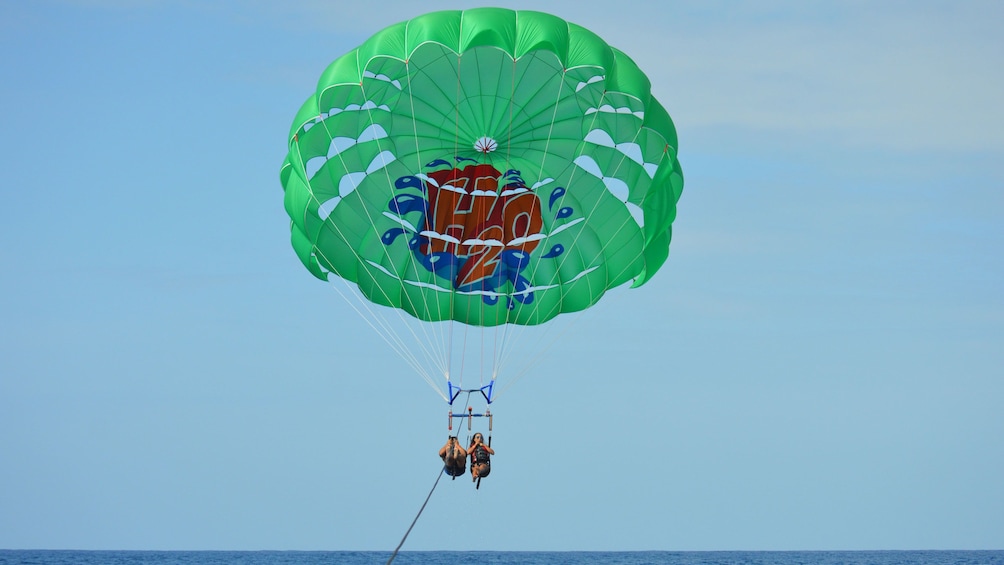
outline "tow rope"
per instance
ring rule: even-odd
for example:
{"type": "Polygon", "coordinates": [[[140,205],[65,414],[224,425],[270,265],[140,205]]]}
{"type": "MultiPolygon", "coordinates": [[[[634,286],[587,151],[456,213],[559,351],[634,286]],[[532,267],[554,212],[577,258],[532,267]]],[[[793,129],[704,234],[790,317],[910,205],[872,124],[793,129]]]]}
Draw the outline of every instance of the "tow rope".
{"type": "Polygon", "coordinates": [[[417,514],[398,545],[393,551],[385,565],[390,565],[405,542],[407,538],[430,499],[440,479],[446,471],[446,466],[444,466],[437,475],[437,478],[417,514]]]}

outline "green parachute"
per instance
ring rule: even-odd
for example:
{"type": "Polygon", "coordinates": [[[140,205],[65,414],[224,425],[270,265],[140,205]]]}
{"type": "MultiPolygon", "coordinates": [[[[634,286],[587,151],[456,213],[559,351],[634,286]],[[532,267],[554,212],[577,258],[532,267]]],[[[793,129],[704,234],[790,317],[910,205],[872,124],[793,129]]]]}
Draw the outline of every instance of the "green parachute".
{"type": "Polygon", "coordinates": [[[675,128],[666,110],[650,95],[650,82],[631,59],[586,29],[541,12],[483,8],[430,13],[387,28],[330,64],[291,125],[288,154],[280,171],[295,252],[312,274],[325,281],[333,274],[355,284],[368,301],[402,310],[424,321],[452,320],[475,326],[532,325],[594,305],[607,290],[631,281],[636,287],[650,279],[667,258],[672,226],[683,185],[675,128]]]}

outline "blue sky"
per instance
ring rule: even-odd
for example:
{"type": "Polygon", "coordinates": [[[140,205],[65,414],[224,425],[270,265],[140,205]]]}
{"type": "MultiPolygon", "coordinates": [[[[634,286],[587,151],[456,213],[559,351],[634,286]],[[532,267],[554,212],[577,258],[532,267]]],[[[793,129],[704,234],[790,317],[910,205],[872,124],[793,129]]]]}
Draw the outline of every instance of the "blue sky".
{"type": "MultiPolygon", "coordinates": [[[[543,1],[506,6],[544,10],[590,28],[637,60],[677,124],[686,182],[668,264],[641,289],[616,291],[573,322],[530,373],[512,383],[496,404],[494,473],[475,492],[468,481],[440,483],[405,549],[636,550],[1004,548],[1004,346],[1004,110],[1004,40],[998,30],[1004,11],[997,2],[816,2],[594,3],[543,1]]],[[[436,478],[446,405],[385,346],[332,288],[312,278],[293,255],[278,176],[292,117],[327,63],[383,27],[433,9],[475,7],[469,2],[341,3],[79,1],[0,4],[0,151],[4,166],[0,235],[0,547],[106,549],[393,549],[436,478]]]]}

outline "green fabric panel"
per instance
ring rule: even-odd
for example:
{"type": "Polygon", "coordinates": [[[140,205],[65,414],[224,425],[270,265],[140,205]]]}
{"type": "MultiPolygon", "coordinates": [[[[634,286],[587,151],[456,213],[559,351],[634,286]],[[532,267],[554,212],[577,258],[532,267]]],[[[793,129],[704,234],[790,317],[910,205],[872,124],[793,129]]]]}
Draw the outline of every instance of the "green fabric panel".
{"type": "Polygon", "coordinates": [[[373,58],[380,57],[393,58],[402,61],[408,59],[408,35],[407,30],[409,22],[402,22],[389,26],[373,36],[357,49],[358,54],[357,58],[360,68],[371,68],[373,58]]]}
{"type": "Polygon", "coordinates": [[[478,8],[466,10],[462,13],[460,48],[460,52],[464,52],[475,47],[484,46],[491,46],[502,50],[512,58],[515,51],[516,35],[516,12],[511,10],[496,8],[478,8]]]}
{"type": "Polygon", "coordinates": [[[631,288],[635,288],[639,287],[648,281],[651,277],[665,262],[668,257],[669,251],[669,245],[672,232],[671,228],[661,234],[654,240],[652,244],[646,247],[644,256],[645,262],[645,267],[635,279],[631,288]]]}
{"type": "Polygon", "coordinates": [[[673,192],[670,179],[673,171],[670,160],[667,156],[665,164],[661,165],[654,180],[654,187],[646,196],[643,206],[643,210],[645,214],[645,224],[644,228],[647,244],[652,246],[656,239],[668,230],[676,214],[676,203],[678,198],[673,192]]]}
{"type": "Polygon", "coordinates": [[[670,174],[670,186],[672,187],[675,198],[678,201],[682,194],[684,183],[682,171],[678,165],[677,168],[674,172],[670,174]]]}
{"type": "Polygon", "coordinates": [[[518,59],[533,51],[542,51],[554,53],[561,62],[567,61],[569,38],[567,23],[561,19],[546,13],[530,11],[519,11],[516,18],[517,38],[514,56],[518,59]]]}
{"type": "Polygon", "coordinates": [[[280,183],[283,187],[284,191],[286,190],[286,186],[289,181],[289,179],[293,172],[293,168],[289,161],[288,153],[286,157],[280,168],[280,183]]]}
{"type": "Polygon", "coordinates": [[[407,37],[406,44],[409,60],[412,56],[412,52],[424,43],[439,43],[453,52],[458,52],[461,42],[461,27],[462,11],[456,10],[429,13],[410,20],[407,24],[407,37]]]}
{"type": "Polygon", "coordinates": [[[325,270],[330,271],[342,278],[354,281],[358,280],[359,263],[356,255],[354,246],[349,244],[340,233],[331,227],[333,223],[326,223],[324,228],[314,239],[314,253],[318,262],[325,270]]]}
{"type": "Polygon", "coordinates": [[[322,280],[327,280],[327,276],[320,267],[314,253],[314,247],[310,239],[307,237],[295,225],[291,227],[291,244],[296,255],[312,275],[322,280]]]}
{"type": "Polygon", "coordinates": [[[307,231],[305,212],[311,197],[309,190],[306,184],[297,173],[295,167],[290,168],[294,171],[289,176],[284,187],[284,207],[294,225],[303,232],[307,231]]]}
{"type": "Polygon", "coordinates": [[[319,113],[317,105],[317,98],[311,95],[301,106],[294,119],[289,135],[292,140],[302,128],[304,124],[310,122],[316,118],[319,113]]]}
{"type": "Polygon", "coordinates": [[[668,113],[660,103],[652,97],[648,102],[645,118],[645,127],[658,132],[666,139],[666,143],[675,150],[678,146],[678,141],[676,129],[674,124],[668,113]]]}
{"type": "Polygon", "coordinates": [[[340,57],[332,62],[325,70],[319,78],[316,91],[316,96],[318,100],[323,100],[323,91],[336,85],[358,83],[361,78],[361,72],[358,61],[358,48],[340,57]]]}
{"type": "Polygon", "coordinates": [[[651,98],[650,93],[650,81],[640,70],[632,59],[617,49],[611,49],[614,56],[614,64],[608,70],[607,85],[608,90],[620,92],[634,96],[643,101],[647,101],[651,98]]]}
{"type": "Polygon", "coordinates": [[[584,67],[594,67],[600,69],[609,69],[613,64],[614,57],[612,51],[602,39],[594,33],[583,27],[570,23],[567,25],[568,31],[568,52],[565,67],[569,68],[584,67]]]}

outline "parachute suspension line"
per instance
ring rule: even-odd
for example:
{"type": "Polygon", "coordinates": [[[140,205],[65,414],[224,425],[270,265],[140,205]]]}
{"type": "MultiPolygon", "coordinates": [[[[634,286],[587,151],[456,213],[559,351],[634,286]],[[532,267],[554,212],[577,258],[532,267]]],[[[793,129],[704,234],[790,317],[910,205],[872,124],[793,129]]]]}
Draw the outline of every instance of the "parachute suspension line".
{"type": "MultiPolygon", "coordinates": [[[[416,342],[432,344],[437,351],[437,356],[434,362],[445,375],[448,370],[448,357],[441,330],[434,336],[436,324],[418,324],[424,337],[424,341],[416,337],[416,342]]],[[[386,165],[384,170],[389,199],[394,197],[394,182],[386,165]]],[[[414,334],[414,324],[410,324],[411,319],[399,309],[395,309],[397,315],[407,324],[414,334]]],[[[414,91],[411,87],[411,76],[409,72],[408,79],[409,102],[414,110],[414,91]]],[[[419,293],[423,301],[421,306],[427,314],[431,311],[426,293],[419,293]]],[[[402,292],[402,296],[406,297],[413,310],[419,313],[419,305],[412,301],[412,295],[402,292]]],[[[412,256],[407,264],[413,267],[415,276],[418,277],[419,269],[412,256]]],[[[389,261],[394,269],[394,273],[400,280],[406,279],[398,270],[393,261],[389,261]]],[[[412,122],[416,137],[416,151],[419,146],[417,139],[417,126],[413,118],[412,122]]],[[[417,153],[416,169],[421,170],[421,155],[417,153]]],[[[373,116],[375,110],[371,108],[367,110],[370,116],[370,122],[374,123],[373,116]]],[[[380,139],[377,139],[378,148],[383,151],[380,139]]],[[[389,260],[389,250],[385,251],[389,260]]]]}
{"type": "Polygon", "coordinates": [[[506,324],[501,331],[501,337],[496,340],[496,346],[493,354],[492,371],[493,369],[492,380],[494,382],[498,375],[503,373],[505,365],[505,361],[516,348],[508,348],[509,339],[512,332],[512,329],[515,324],[506,324]]]}
{"type": "MultiPolygon", "coordinates": [[[[506,339],[509,334],[513,309],[507,309],[504,324],[495,324],[491,327],[485,326],[480,327],[480,357],[478,367],[479,387],[483,390],[487,385],[492,391],[496,379],[500,372],[499,361],[506,345],[506,339]],[[486,343],[490,339],[492,348],[490,362],[488,358],[488,348],[486,343]],[[486,385],[486,377],[490,384],[486,385]]],[[[508,117],[506,133],[506,144],[505,165],[502,169],[507,171],[512,169],[512,155],[513,121],[515,109],[515,100],[517,76],[517,59],[513,57],[510,75],[510,95],[508,99],[508,117]]],[[[504,296],[508,304],[513,304],[514,294],[511,289],[509,294],[504,296]]],[[[481,310],[481,320],[485,317],[486,305],[482,300],[479,306],[481,310]]],[[[489,404],[493,397],[486,395],[486,399],[489,404]]]]}
{"type": "MultiPolygon", "coordinates": [[[[491,380],[493,384],[502,370],[501,364],[503,353],[506,349],[513,324],[510,323],[510,317],[514,310],[507,310],[506,321],[501,330],[495,332],[493,355],[491,366],[491,380]]],[[[518,74],[517,61],[513,56],[510,79],[509,112],[507,134],[506,170],[512,169],[512,150],[513,128],[515,110],[516,88],[518,74]]],[[[514,285],[509,297],[510,302],[514,299],[515,286],[514,285]]]]}
{"type": "MultiPolygon", "coordinates": [[[[517,381],[527,374],[544,359],[547,352],[566,334],[573,324],[570,322],[566,324],[558,324],[550,323],[543,326],[543,335],[538,341],[545,343],[544,347],[538,349],[530,361],[522,364],[517,372],[508,376],[505,385],[496,393],[500,395],[506,391],[517,381]],[[554,334],[550,340],[545,339],[549,334],[554,334]],[[563,326],[560,330],[555,333],[555,328],[563,326]]],[[[544,177],[544,165],[552,139],[559,106],[566,87],[567,80],[562,80],[558,89],[551,113],[551,118],[537,177],[544,177]]],[[[515,341],[522,339],[525,334],[530,331],[530,326],[513,328],[513,333],[506,338],[515,341]]],[[[513,355],[514,348],[504,348],[504,354],[499,363],[500,369],[508,365],[513,355]]],[[[554,315],[556,308],[560,313],[561,303],[560,299],[551,310],[544,316],[547,320],[554,315]]],[[[573,318],[578,318],[586,311],[581,309],[573,318]]],[[[531,280],[536,273],[536,269],[540,264],[539,262],[534,268],[531,280]]],[[[562,263],[570,256],[562,257],[562,263]]],[[[560,273],[560,265],[554,272],[560,273]]],[[[563,76],[567,73],[567,69],[563,69],[563,76]]],[[[595,210],[595,205],[590,214],[595,210]]],[[[596,115],[593,119],[595,124],[596,115]]]]}
{"type": "Polygon", "coordinates": [[[444,465],[440,470],[433,485],[426,498],[415,517],[397,546],[391,554],[385,565],[390,565],[405,542],[407,538],[426,506],[438,484],[441,478],[446,473],[446,466],[444,465]]]}
{"type": "MultiPolygon", "coordinates": [[[[478,363],[478,385],[479,387],[484,385],[484,373],[485,349],[486,333],[491,330],[485,327],[482,327],[479,332],[480,347],[478,349],[479,356],[478,363]]],[[[480,306],[482,310],[482,320],[484,317],[485,304],[482,300],[480,306]]]]}
{"type": "Polygon", "coordinates": [[[509,110],[507,148],[506,156],[507,170],[511,168],[513,126],[515,99],[517,71],[517,64],[515,56],[513,60],[511,75],[510,79],[511,89],[509,100],[509,110]]]}
{"type": "MultiPolygon", "coordinates": [[[[457,94],[455,98],[453,120],[453,150],[454,160],[460,153],[460,100],[463,92],[461,74],[461,69],[464,53],[457,53],[457,94]]],[[[463,346],[460,353],[460,372],[457,376],[458,388],[463,388],[467,365],[467,339],[471,329],[464,324],[463,346]]],[[[457,320],[457,288],[456,281],[451,281],[450,288],[450,320],[457,320]]],[[[457,326],[458,321],[450,321],[450,345],[449,356],[452,367],[453,361],[454,330],[457,326]]],[[[460,23],[461,38],[463,37],[464,25],[464,18],[461,14],[460,23]]],[[[452,408],[454,397],[451,395],[450,402],[452,408]]],[[[453,378],[451,373],[447,378],[453,378]]]]}
{"type": "MultiPolygon", "coordinates": [[[[573,324],[569,322],[549,340],[543,348],[539,349],[529,363],[524,364],[516,374],[507,377],[505,386],[496,394],[502,394],[517,381],[524,376],[543,359],[546,353],[566,334],[573,324]]],[[[544,165],[550,145],[557,115],[557,111],[568,81],[562,80],[556,96],[555,103],[552,107],[552,115],[544,150],[542,154],[540,167],[537,176],[541,178],[544,174],[544,165]]],[[[505,348],[507,355],[499,362],[500,369],[507,364],[511,357],[512,349],[505,348]]],[[[556,311],[560,312],[561,304],[560,300],[555,303],[554,309],[547,313],[546,318],[550,318],[556,311]]],[[[516,341],[530,328],[519,328],[514,331],[518,334],[511,338],[516,341]]],[[[587,220],[596,212],[599,201],[598,199],[586,215],[587,220]]],[[[571,257],[567,255],[561,259],[556,272],[560,272],[561,265],[571,257]]],[[[552,324],[546,324],[545,334],[551,332],[556,326],[552,324]]],[[[575,313],[573,318],[579,319],[585,311],[584,309],[575,313]]],[[[591,128],[600,115],[598,111],[592,120],[591,128]]],[[[604,242],[600,249],[602,253],[607,247],[607,242],[604,242]]],[[[627,157],[625,155],[618,164],[617,170],[627,157]]],[[[578,240],[579,235],[577,235],[570,247],[573,247],[578,240]]],[[[613,278],[617,278],[623,273],[623,269],[613,278]]],[[[583,147],[585,143],[584,139],[579,147],[583,147]]],[[[564,69],[562,74],[566,74],[568,69],[564,69]]],[[[571,175],[575,174],[574,167],[571,175]]],[[[571,177],[568,184],[571,184],[571,177]]]]}
{"type": "MultiPolygon", "coordinates": [[[[444,396],[441,389],[431,382],[431,378],[414,358],[405,346],[396,331],[385,323],[381,322],[364,298],[358,297],[359,302],[370,315],[364,315],[362,310],[352,305],[352,301],[345,299],[350,305],[383,339],[389,343],[397,342],[397,347],[391,347],[423,377],[440,396],[444,396]],[[382,332],[377,326],[383,327],[382,332]],[[413,361],[408,361],[410,356],[413,361]]],[[[332,228],[343,240],[348,241],[338,224],[326,221],[325,226],[332,228]]],[[[304,170],[304,181],[312,198],[317,199],[310,181],[304,170]]],[[[358,265],[366,265],[356,249],[350,247],[358,265]]],[[[320,123],[330,139],[334,139],[326,121],[320,119],[320,123]]],[[[321,250],[315,247],[314,252],[324,258],[326,263],[330,265],[334,263],[326,258],[321,250]]],[[[303,157],[298,142],[296,148],[300,162],[303,163],[303,157]]],[[[344,160],[339,153],[338,157],[344,169],[345,165],[344,160]]],[[[399,310],[395,309],[398,316],[403,318],[404,314],[399,310]]],[[[377,285],[384,297],[387,298],[386,292],[377,285]]],[[[431,359],[433,358],[426,350],[426,356],[431,359]]],[[[416,342],[422,343],[415,337],[416,342]]],[[[350,284],[347,279],[345,284],[350,284]]],[[[411,330],[414,336],[414,330],[411,330]]]]}
{"type": "MultiPolygon", "coordinates": [[[[461,69],[463,54],[458,52],[457,61],[457,85],[455,121],[455,154],[459,154],[460,140],[460,102],[463,98],[463,86],[461,69]]],[[[463,378],[466,374],[467,362],[468,343],[472,329],[468,324],[464,324],[463,347],[461,353],[461,388],[463,378]]],[[[477,369],[479,386],[483,385],[483,345],[486,328],[482,325],[477,331],[481,340],[480,356],[477,369]]],[[[485,301],[479,301],[478,306],[480,313],[479,319],[483,320],[485,312],[485,301]]],[[[465,405],[470,408],[470,399],[471,391],[468,390],[465,405]]],[[[460,26],[461,38],[463,31],[463,17],[461,17],[460,26]]],[[[472,417],[468,416],[468,429],[470,429],[472,417]]],[[[451,414],[453,409],[453,399],[451,399],[451,414]]],[[[454,284],[452,292],[457,292],[454,284]]],[[[451,304],[456,304],[456,300],[451,300],[451,304]]]]}
{"type": "MultiPolygon", "coordinates": [[[[402,325],[408,328],[414,342],[422,351],[426,359],[442,373],[448,374],[448,354],[444,353],[443,338],[436,339],[429,334],[431,324],[418,324],[425,339],[419,336],[405,311],[393,307],[395,314],[402,323],[393,325],[388,323],[372,309],[365,299],[353,292],[370,316],[363,315],[361,310],[356,310],[392,348],[403,359],[442,397],[445,397],[439,385],[435,382],[405,343],[395,328],[402,325]],[[431,351],[427,346],[431,346],[437,351],[431,351]]],[[[390,192],[389,197],[393,197],[393,183],[385,163],[383,169],[387,179],[387,187],[390,192]]],[[[368,272],[371,268],[361,258],[356,249],[352,249],[357,261],[368,272]]],[[[385,289],[378,283],[377,287],[386,301],[392,302],[385,289]]],[[[368,208],[364,208],[367,220],[375,227],[376,223],[368,208]]],[[[329,139],[334,139],[326,121],[321,120],[322,125],[325,129],[329,139]]],[[[347,241],[339,226],[335,224],[334,228],[341,238],[347,241]]],[[[403,279],[394,262],[390,262],[396,276],[403,279]]],[[[344,170],[348,170],[343,157],[339,152],[338,158],[344,170]]],[[[368,111],[370,124],[375,123],[372,109],[368,111]]],[[[413,93],[409,87],[413,105],[413,93]]],[[[410,295],[402,293],[410,301],[410,295]]],[[[382,151],[377,138],[378,149],[382,151]]],[[[417,311],[416,305],[411,303],[413,308],[417,311]]],[[[428,304],[424,305],[428,312],[428,304]]]]}
{"type": "MultiPolygon", "coordinates": [[[[446,354],[445,358],[446,364],[446,371],[443,373],[447,382],[448,389],[452,386],[453,372],[454,367],[453,358],[453,338],[455,326],[455,322],[452,320],[453,300],[450,300],[451,319],[448,323],[447,334],[444,344],[446,348],[446,354]]],[[[462,382],[462,367],[459,376],[462,382]]],[[[452,402],[452,398],[448,398],[448,402],[452,402]]]]}
{"type": "MultiPolygon", "coordinates": [[[[597,198],[588,212],[585,212],[584,216],[587,223],[592,218],[598,207],[601,199],[597,198]]],[[[570,259],[571,254],[566,254],[561,257],[555,270],[559,274],[566,261],[570,259]]],[[[580,229],[568,247],[573,248],[577,248],[577,244],[580,237],[585,231],[580,229]]],[[[561,312],[561,300],[559,300],[548,314],[553,316],[556,312],[561,312]]],[[[592,129],[601,113],[596,111],[588,128],[592,129]]],[[[598,107],[605,101],[607,94],[605,89],[597,103],[598,107]]],[[[578,167],[572,167],[572,172],[568,182],[570,186],[578,167]]],[[[581,150],[587,142],[583,139],[578,146],[581,155],[581,150]]],[[[587,286],[589,284],[591,289],[591,281],[589,277],[585,277],[587,286]]],[[[552,120],[552,128],[549,132],[549,141],[550,139],[551,131],[553,131],[553,118],[552,120]]],[[[564,81],[562,81],[562,87],[564,87],[564,81]]],[[[605,248],[601,246],[601,250],[605,248]]],[[[543,167],[543,161],[541,166],[543,167]]]]}
{"type": "MultiPolygon", "coordinates": [[[[461,69],[463,53],[457,53],[457,70],[456,93],[454,108],[454,131],[455,135],[454,156],[458,156],[460,143],[459,139],[460,117],[460,103],[462,91],[462,76],[461,69]]],[[[463,37],[463,18],[461,15],[460,28],[460,37],[463,37]]]]}
{"type": "MultiPolygon", "coordinates": [[[[411,331],[416,342],[425,349],[425,344],[431,344],[437,351],[438,357],[426,354],[443,373],[447,372],[448,357],[444,354],[441,339],[435,339],[430,333],[432,329],[429,324],[418,324],[423,335],[423,339],[418,338],[407,314],[400,309],[394,308],[395,312],[403,324],[407,325],[411,331]]],[[[429,301],[425,292],[419,294],[423,299],[421,305],[415,303],[411,295],[405,292],[400,292],[415,312],[430,312],[429,301]]],[[[395,195],[394,190],[395,183],[391,176],[386,161],[382,169],[385,176],[388,198],[393,199],[395,195]]],[[[400,272],[395,262],[391,260],[389,248],[384,246],[385,254],[395,276],[403,282],[408,274],[407,266],[404,273],[400,272]]],[[[411,86],[410,74],[408,74],[408,83],[409,99],[414,109],[414,92],[411,86]]],[[[369,124],[375,124],[375,108],[368,108],[367,112],[369,124]]],[[[376,137],[375,141],[381,156],[385,151],[380,138],[376,137]]],[[[419,270],[412,256],[407,264],[413,267],[417,279],[419,270]]],[[[370,215],[370,210],[366,208],[367,217],[376,231],[376,222],[370,215]]],[[[416,151],[419,145],[417,141],[417,127],[413,118],[412,123],[416,133],[416,151]]],[[[421,170],[421,156],[417,153],[418,159],[416,163],[417,168],[421,170]]],[[[365,85],[361,82],[360,87],[365,96],[365,85]]]]}
{"type": "MultiPolygon", "coordinates": [[[[452,349],[452,335],[453,301],[451,296],[450,305],[450,315],[449,320],[442,323],[420,324],[426,336],[427,341],[434,346],[438,355],[438,365],[444,377],[449,383],[451,365],[452,349]]],[[[418,133],[418,122],[414,119],[416,115],[415,106],[415,95],[411,83],[411,60],[405,60],[405,74],[408,79],[408,99],[411,111],[413,131],[416,150],[415,170],[422,171],[423,161],[421,154],[421,145],[418,133]]],[[[413,256],[410,264],[415,265],[413,256]]],[[[419,268],[415,266],[416,276],[419,268]]],[[[405,25],[410,26],[410,21],[405,25]]],[[[390,182],[388,177],[388,187],[390,182]]],[[[427,192],[423,187],[423,192],[427,192]]]]}
{"type": "MultiPolygon", "coordinates": [[[[613,176],[617,174],[622,166],[628,159],[627,154],[622,154],[611,174],[613,176]]],[[[631,225],[632,220],[629,217],[618,227],[612,236],[615,236],[628,226],[631,225]]],[[[627,263],[619,272],[608,278],[615,280],[619,278],[631,266],[627,263]]],[[[617,237],[612,237],[608,240],[603,242],[600,247],[601,253],[605,253],[609,247],[609,243],[617,237]]],[[[631,142],[636,142],[644,127],[640,127],[633,138],[631,138],[631,142]]],[[[664,149],[660,162],[666,158],[666,153],[664,149]]],[[[593,119],[595,124],[596,117],[593,119]]],[[[593,210],[596,210],[595,204],[593,210]]]]}
{"type": "MultiPolygon", "coordinates": [[[[397,335],[389,330],[381,318],[369,308],[364,299],[349,288],[347,289],[348,295],[338,288],[335,281],[328,280],[332,287],[367,324],[399,355],[415,368],[421,368],[416,357],[407,350],[397,335]],[[357,301],[363,308],[356,306],[357,301]]],[[[351,283],[342,279],[343,283],[347,286],[351,283]]]]}
{"type": "MultiPolygon", "coordinates": [[[[610,277],[611,273],[608,273],[608,280],[615,280],[619,278],[630,266],[630,264],[627,264],[618,272],[610,277]]],[[[613,171],[612,175],[616,175],[620,168],[628,159],[625,153],[620,159],[617,164],[613,171]]],[[[615,236],[631,224],[631,220],[629,216],[617,229],[613,235],[615,236]]],[[[602,243],[600,249],[602,253],[606,252],[609,247],[610,242],[616,238],[612,237],[602,243]]],[[[637,140],[638,136],[640,136],[642,131],[645,129],[643,124],[635,135],[631,140],[633,142],[637,140]]],[[[599,202],[598,199],[593,208],[587,217],[591,217],[593,212],[594,212],[599,202]]],[[[667,158],[666,153],[664,149],[663,154],[660,160],[660,163],[667,158]]],[[[599,112],[597,112],[593,119],[593,124],[599,116],[599,112]]],[[[604,92],[603,96],[606,97],[606,92],[604,92]]],[[[573,243],[577,242],[578,236],[573,243]]],[[[659,132],[654,132],[657,134],[659,132]]]]}
{"type": "MultiPolygon", "coordinates": [[[[618,272],[611,278],[617,280],[630,266],[630,264],[626,264],[625,266],[621,268],[619,272],[618,272]]],[[[614,235],[619,234],[621,230],[625,229],[626,227],[630,225],[631,220],[627,219],[621,225],[614,233],[614,235]]],[[[608,242],[604,242],[604,243],[601,247],[601,251],[606,251],[609,246],[608,242]]]]}
{"type": "MultiPolygon", "coordinates": [[[[348,291],[355,300],[351,300],[335,286],[334,288],[383,340],[391,346],[392,350],[410,365],[442,396],[441,392],[429,374],[425,366],[418,358],[411,347],[406,344],[393,324],[388,323],[383,313],[374,309],[372,304],[351,287],[349,281],[342,279],[348,291]],[[355,303],[359,303],[360,307],[356,307],[355,303]]],[[[410,324],[406,324],[412,335],[412,338],[429,362],[436,366],[440,361],[425,347],[425,343],[416,335],[410,324]]],[[[331,281],[334,287],[335,282],[331,281]]]]}
{"type": "MultiPolygon", "coordinates": [[[[500,330],[496,325],[494,336],[490,378],[493,386],[502,369],[501,364],[502,353],[505,349],[511,326],[510,318],[514,310],[506,310],[506,322],[500,330]]],[[[512,169],[512,145],[516,98],[517,66],[517,60],[513,56],[509,83],[511,87],[509,101],[509,109],[506,150],[506,171],[512,169]]],[[[509,302],[513,304],[515,285],[513,285],[508,298],[509,302]]]]}
{"type": "Polygon", "coordinates": [[[496,326],[494,330],[494,334],[492,356],[492,360],[490,366],[490,371],[489,378],[491,382],[494,382],[498,374],[499,366],[500,349],[504,344],[505,336],[508,331],[508,327],[512,324],[507,323],[500,327],[496,326]]]}
{"type": "MultiPolygon", "coordinates": [[[[349,290],[355,300],[351,299],[336,286],[334,281],[328,281],[332,286],[352,309],[369,325],[380,338],[384,340],[399,357],[407,363],[441,398],[447,398],[425,367],[409,348],[403,343],[400,337],[383,319],[379,314],[371,310],[365,298],[349,290]],[[368,316],[363,310],[356,306],[355,301],[360,304],[369,312],[368,316]]],[[[435,362],[435,360],[426,351],[426,357],[435,362]]],[[[353,284],[346,280],[342,279],[346,286],[353,284]]]]}
{"type": "MultiPolygon", "coordinates": [[[[434,383],[425,368],[411,348],[409,348],[400,335],[381,313],[373,309],[371,303],[350,287],[351,283],[343,279],[348,291],[361,307],[359,308],[340,290],[336,286],[335,289],[350,305],[392,349],[396,353],[410,365],[435,387],[434,383]]],[[[429,362],[435,363],[437,359],[428,352],[413,331],[412,336],[419,345],[429,362]]],[[[331,281],[334,287],[335,282],[331,281]]]]}
{"type": "MultiPolygon", "coordinates": [[[[469,335],[469,328],[465,325],[463,329],[463,344],[460,351],[460,363],[458,379],[458,385],[461,389],[463,385],[463,379],[466,373],[466,361],[467,343],[469,335]]],[[[455,327],[456,323],[455,323],[450,327],[455,327]]],[[[454,344],[451,340],[451,346],[454,344]]]]}
{"type": "MultiPolygon", "coordinates": [[[[501,338],[501,343],[497,350],[496,360],[493,364],[494,375],[501,374],[516,350],[515,344],[521,341],[526,333],[530,331],[529,326],[519,326],[515,324],[507,324],[501,338]]],[[[552,140],[558,110],[566,85],[564,77],[568,70],[563,68],[562,77],[555,99],[555,103],[551,105],[551,118],[543,149],[541,153],[541,159],[536,176],[538,180],[543,180],[544,172],[544,166],[552,140]]],[[[510,120],[509,124],[510,146],[511,151],[512,124],[516,86],[517,66],[514,58],[513,67],[512,89],[510,99],[510,120]]],[[[504,392],[517,379],[530,370],[531,366],[524,366],[515,377],[507,374],[506,385],[497,394],[504,392]]],[[[536,263],[528,279],[534,280],[539,263],[536,263]]],[[[546,332],[550,331],[554,324],[546,324],[546,332]]],[[[553,340],[547,347],[548,350],[557,340],[553,340]]],[[[560,299],[555,305],[560,309],[560,299]]],[[[535,356],[539,360],[541,354],[535,356]]]]}
{"type": "MultiPolygon", "coordinates": [[[[460,105],[462,86],[461,71],[462,53],[457,53],[456,94],[454,108],[454,162],[459,153],[460,105]]],[[[456,326],[457,288],[454,280],[450,282],[449,289],[450,295],[449,306],[451,319],[448,346],[448,358],[452,369],[454,356],[455,332],[456,326]]],[[[465,374],[467,328],[464,327],[464,346],[461,350],[461,355],[458,384],[461,388],[465,374]]],[[[463,15],[461,15],[460,24],[460,31],[463,32],[463,15]]],[[[449,400],[452,411],[453,396],[449,400]]],[[[447,378],[449,383],[452,376],[448,373],[447,378]]]]}
{"type": "MultiPolygon", "coordinates": [[[[419,324],[425,334],[428,341],[434,344],[440,359],[440,366],[444,377],[448,379],[450,370],[452,350],[452,297],[450,303],[451,312],[448,320],[441,324],[439,323],[419,324]]],[[[411,65],[410,60],[406,60],[405,65],[408,82],[408,98],[411,109],[412,123],[415,140],[416,154],[415,171],[421,171],[423,167],[423,161],[420,151],[421,144],[418,133],[418,123],[415,118],[415,97],[414,90],[411,86],[411,65]]],[[[416,278],[418,278],[420,271],[413,255],[410,255],[409,265],[413,266],[416,278]]],[[[430,299],[426,293],[421,292],[427,312],[431,310],[429,306],[430,299]]],[[[424,181],[422,190],[428,199],[428,193],[424,181]]],[[[388,177],[388,187],[392,185],[390,178],[388,177]]],[[[423,221],[428,221],[426,216],[423,221]]]]}
{"type": "MultiPolygon", "coordinates": [[[[517,381],[526,375],[545,358],[546,355],[575,324],[589,309],[584,309],[577,312],[571,313],[571,317],[551,339],[545,343],[528,362],[524,363],[516,373],[509,376],[506,380],[505,384],[496,394],[496,396],[503,394],[506,391],[517,381]]],[[[556,326],[553,324],[549,324],[545,331],[550,332],[556,326]]]]}
{"type": "MultiPolygon", "coordinates": [[[[345,301],[373,330],[376,334],[388,344],[395,353],[411,367],[442,396],[428,372],[409,347],[405,345],[399,334],[392,329],[380,314],[373,311],[362,297],[348,288],[348,292],[352,297],[347,296],[345,292],[337,288],[335,281],[329,280],[333,288],[345,301]]],[[[352,283],[343,280],[344,284],[348,285],[352,283]]]]}
{"type": "MultiPolygon", "coordinates": [[[[538,351],[535,357],[516,374],[507,379],[504,387],[499,390],[498,394],[502,394],[517,381],[528,373],[536,365],[543,359],[545,355],[573,325],[571,322],[562,328],[554,338],[545,347],[538,351]]],[[[621,157],[613,171],[612,175],[616,175],[620,168],[626,161],[629,158],[625,155],[621,157]]],[[[630,265],[626,265],[618,272],[608,278],[615,280],[619,278],[630,265]]],[[[628,219],[614,232],[614,236],[629,225],[630,219],[628,219]]],[[[609,240],[602,243],[600,249],[601,253],[605,252],[609,246],[609,240]]],[[[578,319],[585,314],[586,308],[575,313],[573,318],[578,319]]],[[[595,203],[593,207],[587,215],[587,218],[592,216],[596,209],[595,203]]],[[[635,141],[641,133],[642,128],[640,128],[631,141],[635,141]]],[[[555,326],[548,325],[548,330],[555,326]]],[[[667,158],[664,153],[663,159],[667,158]]],[[[594,119],[594,124],[598,114],[594,119]]],[[[547,140],[550,141],[550,135],[547,140]]]]}

